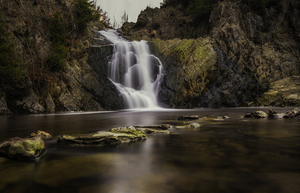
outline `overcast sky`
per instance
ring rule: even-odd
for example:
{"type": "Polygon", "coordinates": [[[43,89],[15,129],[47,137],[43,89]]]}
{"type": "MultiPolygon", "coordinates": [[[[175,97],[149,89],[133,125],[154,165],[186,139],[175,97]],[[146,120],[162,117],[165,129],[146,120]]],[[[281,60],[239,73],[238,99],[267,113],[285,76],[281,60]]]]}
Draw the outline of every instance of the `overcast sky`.
{"type": "Polygon", "coordinates": [[[114,15],[117,22],[120,23],[122,15],[123,15],[125,10],[128,15],[128,18],[129,22],[136,22],[138,16],[142,9],[143,10],[148,6],[153,7],[151,8],[160,7],[160,3],[164,1],[162,0],[97,0],[97,5],[99,5],[102,9],[108,13],[108,17],[110,18],[111,23],[113,23],[114,19],[114,15]]]}

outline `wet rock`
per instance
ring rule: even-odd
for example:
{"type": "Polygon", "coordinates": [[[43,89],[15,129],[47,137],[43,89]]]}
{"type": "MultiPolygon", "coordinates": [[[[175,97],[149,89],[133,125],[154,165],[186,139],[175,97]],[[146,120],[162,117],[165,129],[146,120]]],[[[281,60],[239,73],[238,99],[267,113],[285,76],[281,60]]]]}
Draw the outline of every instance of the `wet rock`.
{"type": "Polygon", "coordinates": [[[226,116],[221,117],[224,119],[229,119],[231,117],[226,116]]]}
{"type": "Polygon", "coordinates": [[[192,128],[199,128],[201,125],[198,123],[192,123],[187,127],[192,128]]]}
{"type": "Polygon", "coordinates": [[[257,111],[249,113],[248,113],[243,117],[246,118],[267,118],[268,116],[268,114],[262,111],[257,111]]]}
{"type": "Polygon", "coordinates": [[[224,121],[223,117],[216,117],[218,118],[214,119],[214,121],[224,121]]]}
{"type": "Polygon", "coordinates": [[[268,116],[268,114],[262,111],[257,111],[253,112],[253,117],[258,118],[267,118],[268,116]]]}
{"type": "Polygon", "coordinates": [[[43,139],[47,138],[51,138],[52,137],[49,133],[42,131],[39,130],[35,133],[33,133],[29,136],[32,137],[39,137],[43,139]]]}
{"type": "Polygon", "coordinates": [[[253,118],[253,117],[252,113],[248,113],[243,117],[246,118],[253,118]]]}
{"type": "Polygon", "coordinates": [[[147,128],[137,128],[138,131],[142,131],[146,133],[147,134],[170,134],[170,131],[166,130],[153,129],[147,128]]]}
{"type": "Polygon", "coordinates": [[[1,143],[0,146],[0,155],[7,158],[15,160],[28,161],[34,161],[44,155],[46,151],[45,148],[44,142],[41,138],[37,137],[29,138],[23,138],[15,137],[1,143]]]}
{"type": "Polygon", "coordinates": [[[154,129],[163,130],[167,130],[172,127],[170,126],[172,125],[166,124],[161,124],[163,125],[159,125],[145,126],[134,126],[132,127],[139,128],[145,128],[154,129]]]}
{"type": "Polygon", "coordinates": [[[137,141],[141,141],[147,139],[148,137],[144,131],[138,130],[135,128],[131,126],[132,127],[124,127],[114,128],[106,132],[102,132],[97,134],[84,136],[74,136],[64,135],[59,137],[57,142],[59,143],[71,145],[90,145],[94,146],[115,145],[124,143],[128,143],[137,141]]]}
{"type": "Polygon", "coordinates": [[[274,118],[278,113],[275,111],[271,109],[269,109],[268,116],[269,117],[274,118]]]}
{"type": "Polygon", "coordinates": [[[180,116],[177,120],[181,121],[184,120],[184,121],[187,120],[195,120],[199,119],[199,116],[197,115],[186,115],[184,116],[180,116]]]}
{"type": "Polygon", "coordinates": [[[286,112],[283,117],[283,118],[290,119],[300,116],[300,109],[294,109],[294,110],[290,112],[286,112]]]}

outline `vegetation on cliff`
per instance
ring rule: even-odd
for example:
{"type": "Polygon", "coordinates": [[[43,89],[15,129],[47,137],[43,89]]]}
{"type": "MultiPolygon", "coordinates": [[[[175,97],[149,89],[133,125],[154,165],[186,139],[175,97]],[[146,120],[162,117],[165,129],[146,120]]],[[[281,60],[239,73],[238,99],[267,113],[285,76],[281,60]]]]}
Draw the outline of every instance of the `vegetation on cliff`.
{"type": "MultiPolygon", "coordinates": [[[[24,76],[24,72],[22,68],[22,61],[18,56],[15,45],[16,44],[12,43],[11,33],[7,32],[4,27],[4,24],[0,22],[0,76],[1,78],[0,87],[4,87],[7,88],[13,85],[10,84],[15,84],[19,82],[24,76]]],[[[0,19],[1,21],[1,16],[0,19]]]]}
{"type": "Polygon", "coordinates": [[[159,9],[148,8],[141,13],[136,24],[125,24],[122,29],[126,37],[130,39],[143,39],[153,41],[153,50],[164,62],[165,75],[160,92],[160,101],[167,107],[191,108],[195,107],[248,106],[272,105],[281,106],[300,105],[300,93],[296,86],[288,80],[296,80],[300,73],[299,49],[300,35],[299,11],[300,7],[300,0],[280,0],[270,1],[246,0],[238,1],[234,0],[218,1],[219,2],[200,0],[185,1],[177,0],[169,0],[159,9]],[[197,57],[201,52],[202,46],[197,44],[201,36],[203,42],[207,42],[207,46],[212,48],[213,57],[206,61],[206,68],[198,68],[202,65],[188,65],[197,63],[197,57]],[[198,75],[193,79],[189,78],[191,74],[198,75]],[[138,23],[143,25],[136,29],[138,23]],[[158,27],[154,30],[153,24],[158,27]],[[202,19],[193,14],[198,14],[202,19]]]}
{"type": "MultiPolygon", "coordinates": [[[[109,80],[106,81],[96,73],[88,63],[89,47],[93,43],[96,32],[109,26],[109,20],[103,11],[89,0],[61,0],[37,1],[33,0],[23,1],[14,1],[4,0],[0,2],[0,11],[3,16],[0,20],[1,26],[1,63],[0,108],[7,109],[2,112],[9,112],[8,108],[13,112],[35,113],[61,111],[88,110],[102,110],[102,105],[109,106],[106,102],[102,102],[103,95],[109,95],[108,91],[102,91],[102,87],[105,85],[109,87],[109,80]],[[6,86],[12,84],[14,80],[19,80],[17,86],[12,86],[9,91],[6,86]],[[11,50],[7,53],[5,49],[11,50]],[[6,62],[2,62],[5,58],[6,62]]],[[[111,95],[116,95],[119,93],[115,93],[111,95]]]]}

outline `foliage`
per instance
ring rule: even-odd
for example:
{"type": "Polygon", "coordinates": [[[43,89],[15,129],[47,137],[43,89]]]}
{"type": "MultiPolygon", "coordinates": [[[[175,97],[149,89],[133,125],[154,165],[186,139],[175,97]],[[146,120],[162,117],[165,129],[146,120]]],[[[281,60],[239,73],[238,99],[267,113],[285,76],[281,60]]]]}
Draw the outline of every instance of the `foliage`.
{"type": "Polygon", "coordinates": [[[188,6],[187,11],[188,12],[196,18],[199,18],[205,16],[209,16],[212,10],[213,10],[213,6],[214,2],[213,0],[194,0],[190,2],[188,6]]]}
{"type": "Polygon", "coordinates": [[[50,55],[46,63],[50,71],[55,71],[53,72],[61,71],[63,68],[63,64],[67,56],[68,50],[64,45],[60,45],[56,44],[56,45],[52,47],[52,50],[50,55]]]}
{"type": "Polygon", "coordinates": [[[56,43],[59,44],[64,44],[64,42],[66,38],[66,33],[67,31],[65,25],[63,21],[63,18],[58,14],[56,13],[53,15],[54,17],[50,23],[49,30],[50,28],[50,37],[51,41],[56,43]]]}
{"type": "Polygon", "coordinates": [[[74,0],[75,4],[75,11],[77,20],[76,21],[77,27],[79,31],[78,31],[79,33],[85,30],[87,26],[87,22],[88,23],[92,21],[95,21],[100,19],[100,13],[95,8],[94,10],[94,5],[93,3],[86,0],[74,0]]]}
{"type": "Polygon", "coordinates": [[[51,71],[59,71],[63,69],[63,64],[67,56],[68,49],[66,48],[67,32],[63,18],[57,13],[55,13],[51,22],[50,23],[49,27],[51,43],[51,53],[46,62],[47,68],[51,71]]]}
{"type": "Polygon", "coordinates": [[[8,83],[16,83],[20,81],[24,76],[24,72],[21,68],[22,61],[18,56],[15,50],[15,44],[11,43],[12,42],[12,38],[10,37],[10,33],[5,31],[4,24],[0,22],[0,66],[1,86],[8,83]]]}

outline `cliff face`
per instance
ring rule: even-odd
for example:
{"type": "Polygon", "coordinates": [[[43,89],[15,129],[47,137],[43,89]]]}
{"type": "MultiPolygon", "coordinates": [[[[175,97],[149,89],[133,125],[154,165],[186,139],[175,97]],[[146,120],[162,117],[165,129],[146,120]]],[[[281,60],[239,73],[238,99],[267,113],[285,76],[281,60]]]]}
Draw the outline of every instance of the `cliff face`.
{"type": "MultiPolygon", "coordinates": [[[[62,111],[69,111],[113,109],[117,109],[122,108],[122,101],[119,96],[118,92],[110,81],[106,78],[106,71],[99,71],[99,66],[106,66],[110,56],[105,56],[106,60],[100,62],[89,60],[89,58],[97,57],[101,51],[92,48],[100,42],[106,42],[95,31],[104,29],[105,25],[101,22],[96,22],[82,30],[77,26],[78,18],[78,14],[76,11],[76,2],[72,0],[64,0],[60,1],[52,0],[45,1],[39,0],[18,0],[14,1],[6,0],[0,0],[2,19],[1,20],[5,27],[6,31],[11,32],[12,39],[15,45],[15,49],[18,55],[22,60],[22,67],[25,72],[25,76],[22,81],[18,83],[18,87],[14,88],[0,87],[0,114],[7,114],[11,112],[22,113],[36,113],[62,111]],[[64,40],[68,45],[66,46],[67,52],[66,58],[63,60],[62,69],[56,72],[50,69],[54,67],[49,64],[49,58],[56,60],[51,54],[54,49],[54,43],[53,34],[50,29],[53,21],[60,22],[70,31],[66,36],[68,40],[64,40]],[[57,16],[59,19],[55,20],[57,16]]],[[[112,45],[106,44],[110,50],[112,50],[112,45]]],[[[59,56],[59,53],[53,56],[59,56]]]]}
{"type": "MultiPolygon", "coordinates": [[[[210,31],[208,35],[202,38],[192,39],[189,35],[178,36],[179,31],[175,28],[171,31],[169,36],[147,37],[153,41],[154,46],[153,50],[164,60],[165,75],[160,94],[160,98],[165,106],[172,107],[209,107],[232,106],[274,105],[281,106],[300,105],[300,96],[298,83],[300,71],[300,2],[293,0],[282,0],[278,5],[269,7],[262,13],[258,14],[246,4],[240,2],[224,1],[215,5],[210,17],[210,31]]],[[[126,34],[133,38],[139,37],[134,30],[129,30],[126,34]]],[[[186,31],[196,30],[187,26],[186,31]]],[[[145,10],[144,15],[152,16],[145,10]]],[[[165,23],[171,23],[169,18],[165,23]]],[[[195,31],[189,33],[197,34],[195,31]]]]}

